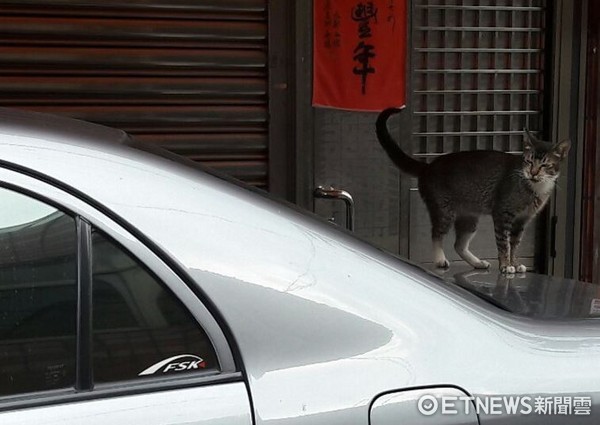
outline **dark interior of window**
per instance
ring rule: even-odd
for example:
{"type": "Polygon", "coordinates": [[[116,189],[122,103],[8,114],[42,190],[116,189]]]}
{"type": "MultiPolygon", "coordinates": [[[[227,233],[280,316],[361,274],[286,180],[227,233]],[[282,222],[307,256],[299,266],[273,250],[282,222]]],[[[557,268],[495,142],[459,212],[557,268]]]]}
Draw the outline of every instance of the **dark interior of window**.
{"type": "Polygon", "coordinates": [[[5,189],[0,189],[0,206],[4,211],[0,212],[0,395],[7,395],[72,387],[75,381],[77,296],[77,256],[75,219],[38,201],[5,189]]]}
{"type": "Polygon", "coordinates": [[[93,380],[98,383],[120,381],[145,377],[156,377],[218,370],[217,357],[208,337],[194,318],[172,293],[124,250],[99,232],[94,232],[92,239],[93,263],[92,311],[93,335],[93,380]],[[164,366],[152,368],[164,362],[164,366]]]}

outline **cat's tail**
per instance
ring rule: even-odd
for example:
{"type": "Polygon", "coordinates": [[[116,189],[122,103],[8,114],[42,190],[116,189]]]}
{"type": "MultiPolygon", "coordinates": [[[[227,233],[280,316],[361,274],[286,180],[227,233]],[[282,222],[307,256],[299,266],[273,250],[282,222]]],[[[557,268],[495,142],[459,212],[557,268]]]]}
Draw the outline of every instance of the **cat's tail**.
{"type": "Polygon", "coordinates": [[[400,170],[410,175],[418,177],[427,166],[427,164],[416,160],[404,152],[393,139],[387,128],[387,121],[391,115],[398,113],[402,110],[395,108],[388,108],[381,112],[378,117],[376,123],[376,133],[380,143],[392,161],[398,166],[400,170]]]}

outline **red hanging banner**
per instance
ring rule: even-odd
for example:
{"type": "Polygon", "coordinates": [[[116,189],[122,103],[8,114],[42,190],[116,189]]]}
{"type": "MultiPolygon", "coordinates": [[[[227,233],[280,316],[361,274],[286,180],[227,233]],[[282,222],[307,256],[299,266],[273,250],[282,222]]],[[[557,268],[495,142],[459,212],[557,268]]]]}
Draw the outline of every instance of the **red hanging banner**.
{"type": "Polygon", "coordinates": [[[379,111],[388,107],[404,107],[406,98],[406,65],[407,11],[406,0],[314,0],[314,58],[313,105],[351,110],[368,111],[379,111]]]}

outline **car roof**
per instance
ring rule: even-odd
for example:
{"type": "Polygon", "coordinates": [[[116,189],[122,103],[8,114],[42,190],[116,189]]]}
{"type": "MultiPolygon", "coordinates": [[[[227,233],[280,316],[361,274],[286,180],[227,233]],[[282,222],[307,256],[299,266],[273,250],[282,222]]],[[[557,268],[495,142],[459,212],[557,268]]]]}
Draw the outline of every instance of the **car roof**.
{"type": "Polygon", "coordinates": [[[0,134],[9,134],[18,135],[25,138],[54,140],[63,143],[74,144],[91,147],[95,146],[106,146],[107,142],[122,143],[130,138],[124,131],[71,118],[30,111],[7,108],[0,108],[0,134]]]}

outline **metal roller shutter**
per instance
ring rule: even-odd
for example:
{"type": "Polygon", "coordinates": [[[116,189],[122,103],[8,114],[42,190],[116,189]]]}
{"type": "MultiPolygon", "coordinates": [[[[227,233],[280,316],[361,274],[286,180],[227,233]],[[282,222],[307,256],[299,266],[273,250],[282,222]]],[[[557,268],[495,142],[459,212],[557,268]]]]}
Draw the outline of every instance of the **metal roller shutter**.
{"type": "Polygon", "coordinates": [[[267,0],[24,0],[12,1],[0,0],[0,105],[61,114],[124,129],[142,141],[156,144],[230,174],[256,186],[266,187],[268,166],[267,41],[267,0]]]}

